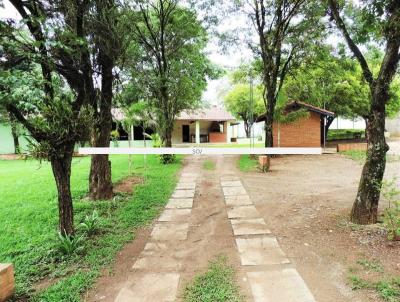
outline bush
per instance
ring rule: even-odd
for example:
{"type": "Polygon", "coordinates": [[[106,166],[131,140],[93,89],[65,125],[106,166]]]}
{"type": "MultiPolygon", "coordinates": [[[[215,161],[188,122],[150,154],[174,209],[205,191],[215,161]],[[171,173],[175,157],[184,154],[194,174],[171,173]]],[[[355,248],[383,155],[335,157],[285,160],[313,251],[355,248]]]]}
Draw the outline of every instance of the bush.
{"type": "Polygon", "coordinates": [[[100,218],[96,210],[95,209],[91,215],[86,215],[85,219],[84,220],[80,225],[82,229],[89,237],[93,235],[98,231],[100,222],[100,218]]]}
{"type": "Polygon", "coordinates": [[[56,245],[56,249],[63,255],[69,256],[75,254],[77,254],[83,250],[84,246],[83,244],[84,238],[83,236],[77,237],[79,236],[63,236],[60,232],[58,235],[58,240],[56,245]]]}

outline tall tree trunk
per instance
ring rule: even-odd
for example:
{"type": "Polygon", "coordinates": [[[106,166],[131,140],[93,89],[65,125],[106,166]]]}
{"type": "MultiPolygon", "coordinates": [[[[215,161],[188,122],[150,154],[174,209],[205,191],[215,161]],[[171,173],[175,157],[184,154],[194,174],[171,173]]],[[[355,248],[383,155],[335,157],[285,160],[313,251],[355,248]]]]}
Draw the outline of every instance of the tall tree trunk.
{"type": "Polygon", "coordinates": [[[373,96],[371,111],[369,115],[366,131],[368,139],[367,157],[363,168],[356,199],[351,212],[351,221],[360,224],[371,224],[377,222],[378,207],[383,177],[386,164],[386,153],[389,149],[384,135],[385,125],[385,94],[376,87],[373,96]]]}
{"type": "Polygon", "coordinates": [[[73,211],[73,206],[70,188],[71,165],[73,149],[73,145],[66,147],[66,151],[58,154],[57,157],[51,159],[51,165],[57,188],[58,196],[59,222],[59,229],[60,233],[64,236],[70,236],[74,234],[73,211]]]}
{"type": "Polygon", "coordinates": [[[265,119],[265,123],[264,127],[265,131],[265,147],[273,147],[273,118],[270,113],[267,113],[265,119]]]}
{"type": "MultiPolygon", "coordinates": [[[[113,65],[113,61],[100,50],[99,59],[102,69],[102,73],[100,102],[100,106],[98,114],[98,119],[95,124],[92,136],[92,145],[95,147],[109,147],[110,143],[110,135],[112,127],[112,116],[111,112],[113,92],[112,94],[113,76],[112,71],[113,65]]],[[[90,198],[94,200],[109,199],[113,197],[113,189],[111,177],[111,163],[108,155],[98,155],[92,155],[90,174],[89,192],[90,198]]],[[[95,104],[95,111],[97,108],[97,104],[95,104]]]]}
{"type": "Polygon", "coordinates": [[[244,126],[246,137],[246,138],[250,138],[250,126],[247,120],[245,118],[244,120],[244,126]]]}

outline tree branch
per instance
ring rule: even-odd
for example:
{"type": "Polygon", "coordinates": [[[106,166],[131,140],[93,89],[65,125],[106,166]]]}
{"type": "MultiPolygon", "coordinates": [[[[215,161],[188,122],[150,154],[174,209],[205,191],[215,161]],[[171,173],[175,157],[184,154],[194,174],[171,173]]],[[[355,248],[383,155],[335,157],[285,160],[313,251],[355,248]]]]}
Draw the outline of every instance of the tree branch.
{"type": "Polygon", "coordinates": [[[353,53],[356,58],[359,62],[362,69],[363,73],[365,79],[371,87],[374,85],[374,80],[373,75],[371,71],[365,58],[360,50],[351,37],[344,22],[339,13],[338,4],[336,0],[329,0],[329,3],[331,11],[331,15],[335,21],[337,26],[342,33],[350,49],[353,53]]]}

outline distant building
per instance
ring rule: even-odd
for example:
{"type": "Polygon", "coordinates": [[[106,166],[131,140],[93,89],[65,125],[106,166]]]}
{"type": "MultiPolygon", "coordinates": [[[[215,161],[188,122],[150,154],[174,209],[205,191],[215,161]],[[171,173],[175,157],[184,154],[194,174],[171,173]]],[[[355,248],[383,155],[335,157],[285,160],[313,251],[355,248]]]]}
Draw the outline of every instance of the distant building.
{"type": "MultiPolygon", "coordinates": [[[[274,147],[320,147],[324,141],[324,122],[327,117],[333,117],[334,113],[330,111],[302,102],[295,101],[288,104],[285,108],[285,112],[293,112],[302,109],[306,109],[309,113],[308,117],[299,118],[293,122],[287,123],[273,122],[273,139],[274,147]]],[[[256,121],[259,122],[265,121],[265,113],[258,117],[256,121]]]]}

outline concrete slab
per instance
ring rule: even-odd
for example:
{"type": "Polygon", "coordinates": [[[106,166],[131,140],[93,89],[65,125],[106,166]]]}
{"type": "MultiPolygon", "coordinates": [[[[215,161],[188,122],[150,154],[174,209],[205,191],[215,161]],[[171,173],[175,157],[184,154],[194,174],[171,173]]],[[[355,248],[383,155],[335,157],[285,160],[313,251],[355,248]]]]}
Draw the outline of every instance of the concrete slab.
{"type": "Polygon", "coordinates": [[[239,180],[235,180],[231,181],[221,181],[221,186],[224,187],[241,187],[242,185],[241,181],[239,180]]]}
{"type": "Polygon", "coordinates": [[[145,274],[128,283],[124,288],[122,288],[115,300],[115,302],[152,302],[156,301],[169,302],[175,301],[177,297],[177,292],[179,283],[180,275],[175,273],[161,273],[157,274],[145,274]]]}
{"type": "Polygon", "coordinates": [[[236,238],[236,242],[239,252],[241,260],[242,265],[264,265],[283,264],[290,263],[286,256],[279,246],[279,245],[275,237],[267,237],[263,237],[253,238],[236,238]]]}
{"type": "Polygon", "coordinates": [[[266,225],[263,219],[261,218],[256,218],[254,219],[232,219],[230,220],[232,225],[234,235],[236,236],[245,235],[252,235],[269,234],[271,233],[269,229],[267,229],[266,225]]]}
{"type": "Polygon", "coordinates": [[[179,183],[185,183],[189,182],[193,183],[194,182],[195,184],[197,177],[182,177],[179,179],[179,183]]]}
{"type": "Polygon", "coordinates": [[[195,189],[196,183],[194,182],[179,182],[176,187],[176,189],[195,189]]]}
{"type": "Polygon", "coordinates": [[[225,196],[225,202],[227,206],[236,206],[249,205],[253,204],[248,195],[238,195],[234,196],[225,196]]]}
{"type": "Polygon", "coordinates": [[[187,221],[190,216],[191,212],[191,209],[165,209],[160,216],[158,220],[158,221],[163,222],[178,222],[187,221]]]}
{"type": "Polygon", "coordinates": [[[225,175],[221,177],[220,180],[223,181],[235,181],[241,179],[237,176],[233,175],[225,175]]]}
{"type": "Polygon", "coordinates": [[[189,226],[188,223],[176,223],[166,224],[162,223],[164,224],[156,224],[153,229],[151,235],[152,239],[158,241],[179,240],[186,240],[189,226]]]}
{"type": "Polygon", "coordinates": [[[189,177],[196,178],[198,177],[198,173],[184,172],[182,173],[181,174],[181,178],[189,177]]]}
{"type": "Polygon", "coordinates": [[[232,219],[235,218],[258,218],[259,216],[259,214],[255,206],[251,205],[245,205],[247,206],[242,206],[234,207],[230,209],[229,208],[227,212],[228,214],[228,218],[232,219]]]}
{"type": "Polygon", "coordinates": [[[253,296],[255,302],[315,302],[314,298],[304,281],[295,269],[291,268],[276,271],[248,272],[247,274],[253,296]]]}
{"type": "Polygon", "coordinates": [[[223,187],[223,190],[224,196],[230,196],[235,195],[233,196],[240,195],[246,195],[246,191],[243,186],[239,186],[241,187],[223,187]]]}
{"type": "Polygon", "coordinates": [[[193,198],[195,193],[195,190],[191,189],[185,189],[181,190],[175,190],[172,196],[172,198],[193,198]]]}
{"type": "Polygon", "coordinates": [[[171,198],[167,204],[166,207],[168,209],[173,209],[188,208],[192,208],[193,206],[193,198],[181,198],[177,199],[171,198]]]}
{"type": "Polygon", "coordinates": [[[182,261],[181,261],[175,257],[166,255],[168,256],[152,257],[139,257],[136,261],[132,268],[134,269],[141,270],[157,270],[161,269],[166,270],[179,270],[183,267],[182,261]]]}

